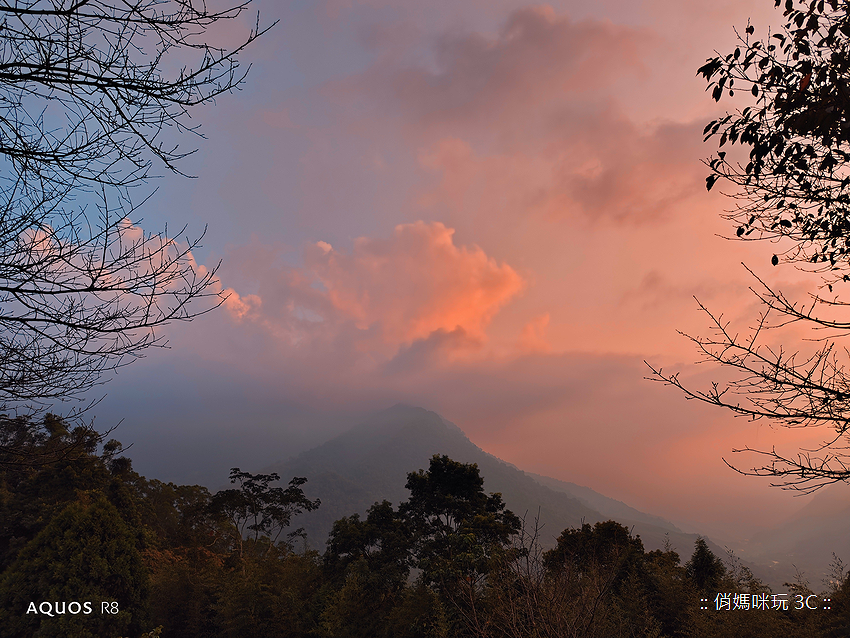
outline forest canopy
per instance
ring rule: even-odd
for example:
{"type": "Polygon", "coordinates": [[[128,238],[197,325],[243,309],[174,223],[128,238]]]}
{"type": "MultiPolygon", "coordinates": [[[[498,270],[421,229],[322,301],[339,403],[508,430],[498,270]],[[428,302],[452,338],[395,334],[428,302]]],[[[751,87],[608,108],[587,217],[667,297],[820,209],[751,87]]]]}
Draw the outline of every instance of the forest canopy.
{"type": "MultiPolygon", "coordinates": [[[[434,455],[428,467],[408,473],[409,498],[397,506],[385,501],[336,521],[328,539],[306,539],[298,532],[296,512],[322,506],[310,495],[310,480],[295,476],[286,487],[276,485],[278,477],[233,469],[234,487],[212,494],[204,487],[165,483],[138,475],[116,441],[100,447],[94,435],[51,416],[33,424],[24,418],[0,420],[0,432],[29,434],[28,444],[37,455],[58,446],[70,452],[43,465],[0,463],[0,621],[8,638],[39,636],[88,636],[273,637],[561,637],[606,638],[619,635],[714,637],[776,635],[811,638],[844,636],[850,624],[850,584],[845,575],[823,594],[833,600],[831,611],[794,609],[793,600],[787,609],[715,610],[718,595],[768,599],[772,590],[737,563],[720,560],[701,538],[685,564],[672,548],[647,551],[640,538],[615,520],[563,530],[551,548],[542,547],[540,529],[509,512],[498,494],[488,494],[477,466],[434,455]],[[30,602],[82,600],[115,606],[120,614],[26,614],[30,602]]],[[[798,584],[800,595],[814,593],[798,584]]]]}

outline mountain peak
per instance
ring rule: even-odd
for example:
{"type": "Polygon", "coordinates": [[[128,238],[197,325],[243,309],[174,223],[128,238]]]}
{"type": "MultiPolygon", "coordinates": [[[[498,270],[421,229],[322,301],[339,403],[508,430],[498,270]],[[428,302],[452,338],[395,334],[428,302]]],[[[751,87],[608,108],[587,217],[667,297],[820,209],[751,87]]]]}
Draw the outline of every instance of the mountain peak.
{"type": "Polygon", "coordinates": [[[410,426],[423,427],[443,427],[467,438],[462,429],[437,413],[418,406],[401,403],[397,403],[391,407],[377,413],[364,422],[356,426],[352,430],[399,430],[410,426]]]}
{"type": "MultiPolygon", "coordinates": [[[[283,463],[267,468],[286,478],[294,476],[306,477],[305,493],[311,498],[319,497],[323,503],[317,511],[301,515],[295,525],[304,527],[313,546],[323,546],[334,521],[355,513],[364,514],[371,505],[385,499],[397,505],[409,497],[405,486],[408,473],[427,468],[433,454],[446,455],[458,462],[478,464],[486,492],[499,492],[509,508],[521,517],[528,515],[530,525],[538,512],[542,526],[541,542],[551,545],[564,528],[616,518],[612,513],[597,509],[587,500],[587,494],[574,495],[563,489],[553,489],[473,444],[458,426],[434,412],[418,406],[397,404],[375,414],[344,433],[283,463]]],[[[661,547],[667,531],[682,551],[689,553],[693,540],[655,517],[640,519],[639,512],[619,504],[635,517],[621,522],[628,525],[634,524],[648,548],[661,547]]],[[[608,503],[600,494],[600,503],[608,503]]]]}

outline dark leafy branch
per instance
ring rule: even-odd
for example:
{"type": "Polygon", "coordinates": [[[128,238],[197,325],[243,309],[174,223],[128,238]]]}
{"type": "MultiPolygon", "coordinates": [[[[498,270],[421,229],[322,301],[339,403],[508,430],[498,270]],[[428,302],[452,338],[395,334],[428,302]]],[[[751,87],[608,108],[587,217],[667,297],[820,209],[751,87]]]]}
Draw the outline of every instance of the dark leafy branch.
{"type": "Polygon", "coordinates": [[[773,477],[780,486],[809,492],[830,483],[850,480],[850,380],[846,367],[849,353],[837,341],[848,334],[850,322],[840,316],[849,304],[838,297],[833,285],[850,280],[850,28],[850,3],[845,0],[775,0],[783,8],[784,27],[760,40],[755,37],[755,26],[747,24],[733,52],[708,59],[697,72],[705,78],[715,102],[740,90],[755,103],[706,124],[705,141],[715,139],[720,150],[705,163],[711,171],[705,183],[709,191],[719,180],[731,184],[734,208],[724,216],[735,225],[735,238],[771,240],[781,247],[769,260],[776,267],[782,260],[821,274],[830,295],[810,294],[805,302],[794,301],[749,271],[759,284],[751,288],[762,308],[754,326],[743,336],[732,330],[728,321],[699,304],[710,320],[711,332],[708,337],[689,337],[706,362],[718,364],[729,373],[731,381],[711,383],[707,389],[695,389],[674,374],[649,365],[652,379],[678,388],[686,397],[728,409],[736,415],[786,428],[827,428],[821,444],[790,455],[776,451],[747,448],[735,451],[752,453],[765,464],[745,470],[729,465],[744,474],[773,477]],[[766,335],[791,325],[806,332],[808,351],[766,343],[766,335]],[[740,154],[727,149],[736,145],[749,152],[746,159],[738,161],[740,154]]]}
{"type": "Polygon", "coordinates": [[[839,0],[800,2],[776,0],[776,6],[784,5],[785,27],[761,40],[755,39],[755,27],[747,25],[734,52],[709,59],[697,72],[706,79],[714,101],[738,91],[753,95],[755,104],[708,123],[704,129],[705,139],[717,139],[719,147],[739,145],[750,149],[744,165],[722,150],[706,162],[712,171],[705,183],[710,190],[719,179],[734,184],[735,208],[725,216],[734,223],[738,238],[751,239],[789,238],[794,242],[782,255],[784,260],[811,264],[812,269],[832,273],[831,278],[847,280],[850,245],[850,172],[845,168],[850,156],[850,16],[847,3],[839,0]]]}

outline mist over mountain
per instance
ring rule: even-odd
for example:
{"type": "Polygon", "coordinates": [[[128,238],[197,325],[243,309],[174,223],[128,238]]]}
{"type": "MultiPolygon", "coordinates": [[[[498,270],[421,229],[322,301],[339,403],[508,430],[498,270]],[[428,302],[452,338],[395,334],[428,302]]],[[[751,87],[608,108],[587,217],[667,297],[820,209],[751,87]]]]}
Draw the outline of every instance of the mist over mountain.
{"type": "Polygon", "coordinates": [[[742,557],[768,565],[775,572],[790,581],[799,569],[810,582],[813,589],[818,590],[830,573],[833,554],[846,563],[850,563],[850,488],[844,482],[825,487],[818,491],[810,502],[778,525],[755,535],[739,550],[742,557]]]}
{"type": "MultiPolygon", "coordinates": [[[[284,481],[294,476],[306,477],[305,493],[311,498],[319,497],[323,503],[317,511],[303,514],[293,521],[293,527],[304,526],[310,546],[322,549],[334,520],[356,513],[363,515],[373,503],[386,499],[396,505],[409,497],[405,486],[409,472],[427,468],[433,454],[444,454],[459,462],[478,464],[486,492],[500,492],[508,507],[532,526],[538,516],[541,527],[540,539],[543,546],[552,546],[556,537],[566,528],[613,519],[630,528],[640,536],[647,550],[663,548],[666,540],[687,561],[698,535],[685,533],[667,520],[637,510],[588,488],[546,477],[527,473],[485,452],[470,441],[459,427],[433,412],[417,407],[397,405],[378,414],[323,444],[264,470],[278,473],[284,481]]],[[[712,551],[723,557],[724,549],[711,543],[712,551]]]]}
{"type": "Polygon", "coordinates": [[[633,521],[679,533],[683,531],[669,521],[660,517],[642,512],[622,502],[598,493],[587,487],[553,478],[532,473],[524,472],[539,483],[555,491],[566,493],[609,518],[620,521],[633,521]]]}

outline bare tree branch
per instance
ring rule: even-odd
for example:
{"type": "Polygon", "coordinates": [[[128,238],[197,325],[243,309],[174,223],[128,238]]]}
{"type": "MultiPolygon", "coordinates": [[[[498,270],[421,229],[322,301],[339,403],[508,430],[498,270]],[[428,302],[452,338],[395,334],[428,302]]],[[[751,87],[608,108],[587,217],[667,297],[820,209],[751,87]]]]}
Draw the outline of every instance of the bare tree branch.
{"type": "Polygon", "coordinates": [[[103,373],[129,363],[150,347],[167,345],[156,329],[172,321],[192,319],[224,302],[214,268],[199,267],[191,256],[203,237],[189,238],[183,229],[174,234],[145,232],[138,224],[139,203],[133,205],[132,188],[146,182],[155,163],[181,175],[178,162],[191,153],[166,140],[173,131],[201,134],[189,118],[191,108],[239,88],[248,70],[239,66],[238,55],[269,28],[260,28],[258,19],[239,45],[231,49],[216,47],[204,39],[210,26],[239,18],[250,6],[249,0],[216,11],[195,0],[18,0],[0,3],[0,406],[0,413],[21,405],[75,397],[104,380],[103,373]]]}
{"type": "Polygon", "coordinates": [[[780,480],[775,485],[810,492],[831,483],[850,479],[848,464],[850,445],[850,380],[845,365],[848,356],[847,349],[837,348],[834,337],[815,337],[811,342],[818,345],[813,352],[805,355],[759,342],[766,332],[801,322],[814,330],[831,329],[840,337],[843,323],[815,314],[821,300],[814,296],[811,307],[791,302],[785,295],[772,289],[759,279],[760,287],[751,289],[764,307],[754,326],[744,336],[734,332],[722,316],[715,315],[698,301],[700,308],[710,320],[712,330],[708,337],[696,337],[681,333],[695,344],[704,362],[719,364],[733,374],[733,378],[723,383],[713,381],[707,389],[695,389],[681,380],[678,373],[668,373],[647,363],[651,373],[648,379],[676,387],[688,398],[725,408],[737,415],[753,420],[767,419],[772,425],[788,428],[826,428],[832,432],[816,449],[801,450],[796,457],[783,456],[775,450],[758,450],[747,447],[734,452],[748,452],[767,457],[767,464],[746,470],[727,462],[730,467],[743,474],[774,477],[780,480]]]}

